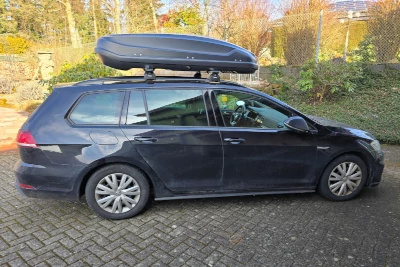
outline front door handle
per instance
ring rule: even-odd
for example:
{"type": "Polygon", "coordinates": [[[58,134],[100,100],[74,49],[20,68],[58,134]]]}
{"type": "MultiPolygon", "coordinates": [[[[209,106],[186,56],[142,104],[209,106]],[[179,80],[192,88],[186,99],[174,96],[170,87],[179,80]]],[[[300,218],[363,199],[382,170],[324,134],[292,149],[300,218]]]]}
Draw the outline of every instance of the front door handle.
{"type": "Polygon", "coordinates": [[[135,141],[143,143],[153,143],[158,141],[158,139],[156,138],[151,137],[147,137],[136,136],[134,137],[134,141],[135,141]]]}
{"type": "Polygon", "coordinates": [[[232,144],[237,144],[244,143],[245,141],[245,139],[241,138],[226,138],[223,140],[232,144]]]}

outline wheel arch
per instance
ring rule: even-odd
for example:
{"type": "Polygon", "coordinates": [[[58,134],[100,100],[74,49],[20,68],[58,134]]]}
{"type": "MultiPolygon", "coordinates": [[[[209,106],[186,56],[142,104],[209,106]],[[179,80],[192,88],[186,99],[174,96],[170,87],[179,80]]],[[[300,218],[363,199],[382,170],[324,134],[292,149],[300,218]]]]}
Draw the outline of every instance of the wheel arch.
{"type": "Polygon", "coordinates": [[[359,151],[355,150],[351,150],[353,151],[348,151],[340,153],[331,158],[320,171],[318,175],[318,179],[316,185],[317,188],[321,180],[322,176],[329,164],[338,158],[343,156],[346,155],[353,155],[357,156],[361,159],[363,160],[366,165],[367,169],[367,183],[365,184],[368,184],[369,178],[371,171],[370,159],[363,153],[359,151]]]}
{"type": "Polygon", "coordinates": [[[80,176],[81,177],[78,181],[76,185],[78,196],[76,197],[81,198],[85,193],[85,189],[86,185],[93,173],[94,173],[98,170],[107,166],[120,164],[127,165],[136,169],[140,171],[149,181],[150,189],[151,194],[155,194],[155,190],[157,182],[157,178],[154,177],[154,174],[148,174],[151,173],[151,169],[145,167],[140,164],[136,164],[126,160],[120,159],[116,159],[112,160],[108,159],[104,162],[100,160],[91,164],[92,167],[88,167],[80,176]]]}

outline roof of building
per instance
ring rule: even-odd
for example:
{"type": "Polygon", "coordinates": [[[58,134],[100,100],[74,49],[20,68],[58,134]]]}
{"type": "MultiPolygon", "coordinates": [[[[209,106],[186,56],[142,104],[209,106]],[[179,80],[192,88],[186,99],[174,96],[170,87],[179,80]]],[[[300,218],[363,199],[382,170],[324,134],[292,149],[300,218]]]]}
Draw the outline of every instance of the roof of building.
{"type": "Polygon", "coordinates": [[[372,5],[374,3],[371,1],[356,1],[352,0],[354,1],[336,1],[338,2],[332,4],[331,6],[331,10],[335,12],[345,12],[349,11],[360,12],[368,10],[372,5]]]}

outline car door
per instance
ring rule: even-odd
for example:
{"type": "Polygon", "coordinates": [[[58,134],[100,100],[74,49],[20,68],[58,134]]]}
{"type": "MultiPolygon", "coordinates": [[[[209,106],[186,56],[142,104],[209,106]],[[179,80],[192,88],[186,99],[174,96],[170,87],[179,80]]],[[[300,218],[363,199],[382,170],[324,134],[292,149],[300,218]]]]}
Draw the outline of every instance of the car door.
{"type": "Polygon", "coordinates": [[[291,111],[268,99],[252,93],[231,90],[213,90],[212,101],[222,137],[224,154],[223,188],[237,190],[305,188],[309,186],[314,177],[316,156],[316,142],[312,133],[297,133],[285,127],[283,121],[293,115],[291,111]]]}
{"type": "Polygon", "coordinates": [[[196,88],[181,89],[162,88],[158,89],[138,90],[130,91],[126,120],[120,127],[140,154],[170,190],[178,192],[185,192],[219,190],[222,183],[222,166],[223,156],[221,138],[217,127],[209,125],[208,111],[205,106],[204,92],[196,88]]]}

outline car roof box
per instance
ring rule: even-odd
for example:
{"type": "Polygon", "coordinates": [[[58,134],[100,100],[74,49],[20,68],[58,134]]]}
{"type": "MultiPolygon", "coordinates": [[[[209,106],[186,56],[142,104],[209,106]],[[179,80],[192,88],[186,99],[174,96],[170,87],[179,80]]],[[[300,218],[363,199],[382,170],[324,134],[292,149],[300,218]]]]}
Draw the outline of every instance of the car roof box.
{"type": "Polygon", "coordinates": [[[253,73],[258,69],[256,57],[250,52],[238,46],[220,40],[204,37],[187,35],[165,34],[120,34],[116,35],[109,35],[99,38],[95,50],[104,64],[115,69],[126,70],[133,68],[154,69],[166,69],[184,71],[214,71],[244,73],[253,73]]]}

